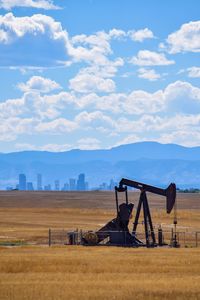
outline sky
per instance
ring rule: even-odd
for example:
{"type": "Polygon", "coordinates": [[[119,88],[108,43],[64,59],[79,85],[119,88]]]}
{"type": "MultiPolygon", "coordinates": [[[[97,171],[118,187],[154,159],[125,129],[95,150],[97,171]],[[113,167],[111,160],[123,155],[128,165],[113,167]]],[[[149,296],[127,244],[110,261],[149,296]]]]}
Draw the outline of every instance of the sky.
{"type": "Polygon", "coordinates": [[[173,143],[191,147],[200,145],[200,0],[170,0],[166,1],[154,0],[0,0],[0,152],[11,152],[29,150],[64,151],[72,149],[105,149],[124,144],[145,141],[155,141],[163,143],[173,143]]]}

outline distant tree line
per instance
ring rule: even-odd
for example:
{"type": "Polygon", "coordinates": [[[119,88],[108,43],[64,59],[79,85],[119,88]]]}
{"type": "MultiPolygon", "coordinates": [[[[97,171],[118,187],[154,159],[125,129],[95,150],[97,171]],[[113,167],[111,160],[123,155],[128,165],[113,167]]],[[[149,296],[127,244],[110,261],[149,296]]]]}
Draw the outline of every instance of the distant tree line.
{"type": "Polygon", "coordinates": [[[177,192],[180,193],[200,193],[200,189],[196,188],[189,188],[183,189],[177,188],[177,192]]]}

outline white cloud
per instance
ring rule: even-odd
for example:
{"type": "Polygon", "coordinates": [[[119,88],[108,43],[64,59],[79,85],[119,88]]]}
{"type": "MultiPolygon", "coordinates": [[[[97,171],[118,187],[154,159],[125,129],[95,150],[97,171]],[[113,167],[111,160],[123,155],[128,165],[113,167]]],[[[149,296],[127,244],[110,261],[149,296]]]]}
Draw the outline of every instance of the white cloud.
{"type": "Polygon", "coordinates": [[[113,128],[115,127],[115,123],[110,116],[108,116],[104,114],[100,111],[86,112],[88,111],[82,111],[81,113],[76,116],[74,120],[76,124],[78,124],[80,127],[85,129],[86,130],[90,129],[94,129],[98,130],[103,131],[104,128],[113,128]]]}
{"type": "Polygon", "coordinates": [[[127,114],[135,114],[137,115],[145,113],[147,111],[150,113],[155,113],[163,110],[165,106],[165,99],[163,93],[163,91],[159,90],[154,93],[149,93],[145,91],[141,90],[136,90],[129,94],[123,106],[124,109],[127,114]]]}
{"type": "Polygon", "coordinates": [[[141,78],[146,79],[152,81],[153,81],[157,80],[161,78],[161,75],[157,73],[156,72],[154,69],[151,69],[139,68],[137,72],[138,72],[138,77],[141,78]]]}
{"type": "Polygon", "coordinates": [[[128,32],[128,36],[130,36],[130,38],[134,41],[142,42],[146,39],[150,39],[154,38],[154,35],[152,31],[147,28],[143,29],[141,29],[137,31],[135,31],[133,30],[128,32]]]}
{"type": "Polygon", "coordinates": [[[16,139],[18,137],[17,136],[25,134],[32,134],[35,122],[36,121],[32,118],[26,118],[12,117],[8,117],[10,118],[0,119],[0,141],[12,141],[16,139]]]}
{"type": "Polygon", "coordinates": [[[4,118],[13,117],[19,115],[23,113],[25,109],[24,106],[24,98],[20,98],[22,99],[9,99],[4,102],[1,102],[0,105],[0,118],[4,118]]]}
{"type": "Polygon", "coordinates": [[[90,150],[99,149],[100,147],[101,142],[97,139],[96,138],[92,138],[86,137],[87,138],[82,138],[78,140],[73,144],[59,144],[51,143],[43,145],[36,145],[28,143],[16,143],[15,145],[15,149],[20,151],[24,150],[23,151],[27,150],[28,151],[32,150],[41,151],[60,152],[68,151],[69,150],[73,149],[90,150]]]}
{"type": "Polygon", "coordinates": [[[14,67],[23,67],[23,69],[29,66],[37,68],[38,67],[69,66],[72,62],[81,62],[83,61],[90,64],[100,66],[106,66],[106,68],[117,68],[119,64],[122,65],[123,61],[120,57],[113,62],[108,59],[108,56],[113,53],[110,43],[111,39],[116,39],[123,35],[123,31],[114,29],[107,33],[103,31],[100,31],[88,36],[84,34],[74,36],[70,38],[67,31],[63,29],[61,23],[54,20],[52,17],[40,14],[36,14],[30,17],[15,17],[12,13],[8,13],[5,15],[0,17],[0,44],[7,45],[3,49],[2,55],[6,57],[6,59],[2,59],[2,66],[7,65],[14,67]],[[12,45],[20,39],[24,50],[21,49],[12,45]],[[7,49],[9,49],[10,56],[7,58],[7,49]],[[46,49],[51,49],[51,51],[47,51],[46,49]],[[44,48],[43,52],[40,51],[44,48]]]}
{"type": "Polygon", "coordinates": [[[51,134],[59,134],[71,132],[76,129],[77,129],[77,125],[75,122],[68,120],[64,118],[59,118],[49,122],[42,122],[37,125],[35,129],[36,131],[41,133],[44,132],[51,134]]]}
{"type": "Polygon", "coordinates": [[[131,134],[129,135],[128,135],[124,138],[119,140],[114,146],[115,147],[122,145],[124,145],[134,143],[143,141],[143,139],[139,136],[135,134],[131,134]]]}
{"type": "Polygon", "coordinates": [[[28,92],[23,95],[25,105],[28,114],[28,112],[37,117],[41,119],[53,119],[59,116],[64,110],[64,113],[66,109],[71,109],[78,106],[76,102],[76,98],[72,94],[65,92],[61,92],[57,94],[45,95],[41,95],[37,92],[28,92]]]}
{"type": "Polygon", "coordinates": [[[0,44],[5,45],[1,47],[1,66],[22,67],[24,68],[28,66],[38,67],[67,66],[71,58],[68,50],[70,42],[67,31],[63,30],[61,23],[56,21],[51,17],[40,14],[36,14],[30,17],[29,16],[23,17],[15,17],[12,13],[8,13],[3,16],[0,16],[0,44]],[[15,42],[19,43],[17,47],[15,47],[15,42]],[[51,51],[47,50],[51,48],[51,51]]]}
{"type": "Polygon", "coordinates": [[[130,63],[141,66],[157,66],[166,65],[170,65],[176,63],[172,60],[168,60],[163,53],[159,53],[147,50],[140,50],[137,55],[131,58],[130,63]]]}
{"type": "Polygon", "coordinates": [[[140,141],[150,140],[157,141],[163,143],[174,143],[181,144],[187,146],[199,146],[200,142],[200,115],[191,115],[177,114],[172,117],[167,116],[161,117],[162,116],[145,115],[134,121],[132,121],[129,119],[122,118],[118,120],[118,124],[117,130],[120,134],[124,135],[126,133],[125,137],[118,142],[117,145],[130,143],[140,141]]]}
{"type": "Polygon", "coordinates": [[[16,143],[14,148],[20,151],[28,151],[32,150],[43,151],[57,152],[61,152],[69,150],[73,149],[72,148],[72,146],[68,144],[48,144],[41,146],[31,144],[27,143],[16,143]]]}
{"type": "Polygon", "coordinates": [[[14,140],[19,136],[25,136],[34,134],[41,135],[65,135],[75,131],[79,139],[87,132],[91,134],[95,131],[107,137],[117,134],[132,133],[147,138],[158,138],[164,133],[168,134],[172,131],[197,131],[200,126],[200,89],[187,82],[177,81],[168,85],[165,89],[152,92],[147,92],[143,90],[134,90],[130,93],[112,93],[102,96],[92,93],[84,95],[77,94],[73,92],[62,92],[55,94],[41,94],[36,91],[25,92],[21,98],[8,100],[0,103],[0,140],[14,140]]]}
{"type": "Polygon", "coordinates": [[[188,76],[192,78],[200,78],[200,67],[191,67],[187,69],[188,73],[188,76]]]}
{"type": "Polygon", "coordinates": [[[69,88],[77,92],[84,93],[92,92],[95,91],[100,92],[104,92],[109,93],[114,91],[115,89],[115,84],[113,80],[111,79],[106,79],[101,77],[94,74],[88,74],[81,71],[75,77],[69,81],[69,88]]]}
{"type": "Polygon", "coordinates": [[[192,147],[199,146],[200,144],[200,130],[196,130],[194,131],[189,128],[187,129],[189,130],[184,130],[174,131],[169,133],[163,134],[157,139],[158,142],[165,143],[174,143],[185,146],[192,147]]]}
{"type": "MultiPolygon", "coordinates": [[[[179,104],[181,105],[183,103],[184,99],[191,99],[188,101],[188,105],[192,105],[192,104],[191,100],[193,100],[198,102],[196,103],[200,102],[200,88],[194,86],[188,82],[182,81],[177,81],[175,82],[170,84],[166,87],[164,91],[166,99],[169,101],[173,101],[176,99],[180,99],[181,96],[182,98],[182,103],[180,100],[179,104]]],[[[188,108],[190,107],[186,107],[186,109],[188,108]]]]}
{"type": "Polygon", "coordinates": [[[181,52],[200,52],[200,21],[193,21],[182,25],[180,29],[177,31],[169,35],[167,39],[168,49],[169,53],[173,54],[181,52]]]}
{"type": "Polygon", "coordinates": [[[124,62],[122,58],[118,58],[114,61],[105,60],[104,65],[93,64],[91,66],[80,69],[77,75],[73,78],[69,80],[69,88],[77,92],[83,93],[96,92],[103,92],[110,93],[114,91],[115,89],[115,83],[111,78],[115,76],[117,72],[119,67],[123,66],[124,62]]]}
{"type": "Polygon", "coordinates": [[[40,14],[36,14],[30,17],[26,16],[27,17],[15,17],[12,13],[8,13],[5,15],[0,17],[0,31],[1,29],[0,41],[6,44],[11,43],[17,38],[22,38],[25,34],[30,34],[34,36],[40,34],[44,35],[46,33],[51,39],[55,40],[63,40],[66,44],[68,37],[67,32],[63,30],[60,22],[57,22],[52,18],[48,16],[40,14]]]}
{"type": "Polygon", "coordinates": [[[80,69],[79,73],[77,74],[89,74],[104,78],[111,78],[115,76],[118,71],[118,68],[124,65],[124,60],[121,58],[117,58],[116,60],[112,61],[107,60],[103,66],[94,64],[88,67],[80,69]]]}
{"type": "Polygon", "coordinates": [[[74,95],[75,99],[74,100],[75,105],[81,109],[88,107],[90,109],[97,109],[102,111],[106,111],[110,113],[118,114],[118,113],[130,115],[138,115],[143,114],[147,112],[153,114],[163,112],[167,113],[174,112],[174,113],[179,112],[196,114],[200,108],[200,89],[194,86],[187,82],[181,81],[177,81],[168,85],[165,89],[156,91],[151,93],[144,90],[134,90],[129,93],[110,93],[110,94],[101,96],[94,93],[90,93],[79,97],[74,95]]]}
{"type": "Polygon", "coordinates": [[[88,138],[90,137],[86,138],[79,139],[74,147],[75,148],[77,148],[83,150],[91,150],[100,149],[100,145],[101,143],[98,139],[94,138],[88,138]]]}
{"type": "Polygon", "coordinates": [[[110,38],[116,39],[120,39],[124,37],[126,37],[127,33],[124,31],[120,29],[115,29],[115,28],[111,30],[110,30],[108,34],[110,38]]]}
{"type": "Polygon", "coordinates": [[[30,7],[35,8],[48,10],[53,9],[59,9],[59,7],[55,5],[54,5],[52,0],[0,0],[0,8],[2,8],[6,10],[11,10],[12,8],[19,7],[30,7]]]}
{"type": "Polygon", "coordinates": [[[48,78],[46,78],[39,76],[33,76],[25,83],[20,83],[17,85],[20,90],[24,92],[33,91],[38,91],[42,93],[48,93],[55,90],[60,89],[61,89],[61,86],[59,84],[52,80],[48,78]]]}
{"type": "Polygon", "coordinates": [[[89,63],[93,62],[92,63],[100,65],[105,65],[107,62],[107,55],[112,54],[112,50],[110,44],[110,38],[108,34],[103,31],[101,31],[89,36],[88,36],[84,34],[74,36],[70,41],[70,43],[68,43],[68,50],[70,54],[74,59],[76,61],[86,61],[89,63]]]}

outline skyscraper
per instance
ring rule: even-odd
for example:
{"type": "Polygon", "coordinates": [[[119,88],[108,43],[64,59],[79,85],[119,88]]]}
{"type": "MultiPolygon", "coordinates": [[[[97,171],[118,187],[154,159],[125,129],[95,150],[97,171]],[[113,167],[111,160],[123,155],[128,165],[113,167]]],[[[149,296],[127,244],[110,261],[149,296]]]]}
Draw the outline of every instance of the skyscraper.
{"type": "Polygon", "coordinates": [[[85,174],[83,173],[81,173],[78,178],[77,183],[77,190],[80,191],[85,191],[85,174]]]}
{"type": "Polygon", "coordinates": [[[33,191],[34,190],[33,183],[31,182],[27,182],[27,190],[29,191],[33,191]]]}
{"type": "Polygon", "coordinates": [[[52,185],[48,184],[44,186],[44,190],[47,191],[51,191],[51,186],[52,185]]]}
{"type": "Polygon", "coordinates": [[[60,184],[59,180],[55,180],[55,190],[58,191],[60,190],[60,184]]]}
{"type": "Polygon", "coordinates": [[[76,189],[76,180],[72,178],[70,178],[69,181],[69,190],[71,191],[75,191],[76,189]]]}
{"type": "Polygon", "coordinates": [[[42,190],[42,175],[41,174],[37,174],[37,190],[42,190]]]}
{"type": "Polygon", "coordinates": [[[19,190],[26,190],[26,178],[25,174],[19,174],[19,190]]]}
{"type": "Polygon", "coordinates": [[[62,189],[62,191],[68,191],[69,189],[69,184],[68,183],[64,183],[64,185],[62,189]]]}

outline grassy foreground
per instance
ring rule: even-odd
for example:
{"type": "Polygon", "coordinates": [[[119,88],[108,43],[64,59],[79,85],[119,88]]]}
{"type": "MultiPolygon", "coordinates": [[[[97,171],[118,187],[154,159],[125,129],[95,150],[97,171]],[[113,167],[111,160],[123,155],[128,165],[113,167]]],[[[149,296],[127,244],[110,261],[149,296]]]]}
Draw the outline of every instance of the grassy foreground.
{"type": "Polygon", "coordinates": [[[178,299],[182,300],[191,299],[200,299],[200,249],[145,249],[118,248],[116,247],[91,247],[70,246],[61,248],[33,247],[12,248],[8,249],[0,248],[0,299],[4,300],[11,299],[15,300],[72,299],[121,299],[178,299]]]}

